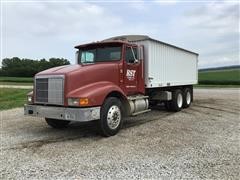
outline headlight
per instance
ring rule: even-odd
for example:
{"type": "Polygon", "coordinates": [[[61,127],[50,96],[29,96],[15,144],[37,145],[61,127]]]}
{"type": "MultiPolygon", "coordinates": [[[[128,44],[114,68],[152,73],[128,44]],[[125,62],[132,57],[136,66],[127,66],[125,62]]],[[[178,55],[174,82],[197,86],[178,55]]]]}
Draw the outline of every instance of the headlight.
{"type": "Polygon", "coordinates": [[[68,98],[68,105],[71,106],[79,106],[79,98],[68,98]]]}
{"type": "Polygon", "coordinates": [[[88,98],[68,98],[68,105],[71,106],[83,106],[88,105],[89,101],[88,102],[88,98]]]}

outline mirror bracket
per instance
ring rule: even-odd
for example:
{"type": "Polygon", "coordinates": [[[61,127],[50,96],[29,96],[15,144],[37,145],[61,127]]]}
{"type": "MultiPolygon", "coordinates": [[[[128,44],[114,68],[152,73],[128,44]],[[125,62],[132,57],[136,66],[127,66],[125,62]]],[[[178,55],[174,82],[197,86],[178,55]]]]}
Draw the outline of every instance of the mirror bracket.
{"type": "Polygon", "coordinates": [[[136,59],[134,61],[135,64],[139,63],[139,61],[140,60],[136,59]]]}

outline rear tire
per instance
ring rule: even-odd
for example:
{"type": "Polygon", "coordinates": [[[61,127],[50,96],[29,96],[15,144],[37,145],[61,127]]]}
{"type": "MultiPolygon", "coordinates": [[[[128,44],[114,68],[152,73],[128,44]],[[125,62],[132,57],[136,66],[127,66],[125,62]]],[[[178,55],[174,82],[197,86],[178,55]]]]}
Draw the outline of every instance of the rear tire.
{"type": "Polygon", "coordinates": [[[183,108],[187,108],[191,105],[192,99],[192,90],[190,88],[186,88],[185,90],[184,88],[183,95],[183,108]]]}
{"type": "Polygon", "coordinates": [[[121,128],[123,123],[123,113],[121,101],[118,98],[114,97],[108,97],[104,102],[101,108],[99,124],[99,130],[101,135],[106,137],[113,136],[117,134],[121,128]]]}
{"type": "Polygon", "coordinates": [[[181,110],[183,105],[183,94],[181,90],[179,89],[177,89],[173,91],[172,94],[172,100],[170,102],[170,109],[173,111],[177,112],[181,110]]]}
{"type": "Polygon", "coordinates": [[[55,119],[45,118],[46,121],[48,125],[52,127],[52,128],[61,129],[66,128],[70,122],[70,121],[65,120],[61,120],[55,119]]]}

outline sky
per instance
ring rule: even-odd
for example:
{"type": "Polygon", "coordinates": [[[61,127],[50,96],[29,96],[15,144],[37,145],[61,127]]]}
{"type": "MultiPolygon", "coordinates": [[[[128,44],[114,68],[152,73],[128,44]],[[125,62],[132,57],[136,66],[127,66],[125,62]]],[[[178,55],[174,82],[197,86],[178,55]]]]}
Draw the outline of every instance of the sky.
{"type": "Polygon", "coordinates": [[[120,35],[133,34],[147,35],[155,39],[199,53],[199,68],[215,67],[240,64],[239,31],[239,17],[240,5],[239,1],[225,1],[221,0],[217,1],[180,1],[176,0],[166,1],[135,0],[137,1],[79,1],[75,0],[69,1],[48,1],[44,0],[28,1],[21,1],[1,0],[1,59],[15,57],[34,59],[48,59],[52,57],[66,58],[73,64],[75,61],[75,51],[74,46],[79,44],[102,40],[111,37],[120,35]]]}

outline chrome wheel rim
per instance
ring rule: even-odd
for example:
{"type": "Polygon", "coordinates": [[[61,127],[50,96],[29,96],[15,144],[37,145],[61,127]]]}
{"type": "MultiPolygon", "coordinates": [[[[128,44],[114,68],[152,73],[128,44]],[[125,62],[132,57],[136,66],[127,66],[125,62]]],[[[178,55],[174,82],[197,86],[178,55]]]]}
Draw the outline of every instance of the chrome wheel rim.
{"type": "Polygon", "coordinates": [[[110,107],[107,114],[107,122],[110,129],[115,129],[119,126],[121,119],[121,112],[119,107],[115,105],[114,105],[110,107]]]}
{"type": "Polygon", "coordinates": [[[191,103],[191,95],[189,91],[188,91],[186,95],[186,101],[188,105],[191,103]]]}
{"type": "Polygon", "coordinates": [[[179,93],[177,99],[177,104],[179,108],[181,108],[183,103],[183,98],[181,93],[179,93]]]}

